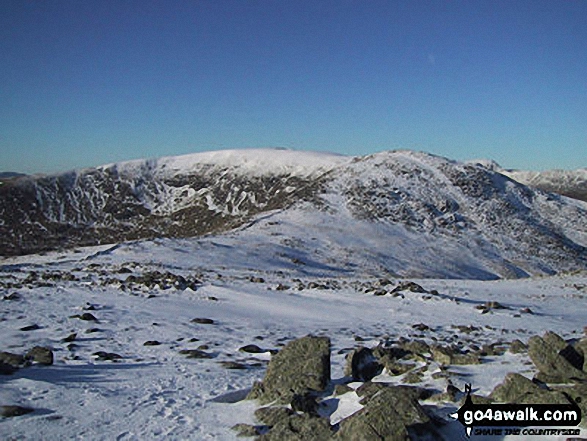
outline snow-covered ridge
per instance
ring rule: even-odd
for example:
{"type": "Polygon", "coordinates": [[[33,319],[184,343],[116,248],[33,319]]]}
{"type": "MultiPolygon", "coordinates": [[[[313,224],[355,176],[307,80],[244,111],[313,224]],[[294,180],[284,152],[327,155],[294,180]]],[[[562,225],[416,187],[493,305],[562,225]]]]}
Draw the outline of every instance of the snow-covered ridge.
{"type": "Polygon", "coordinates": [[[314,176],[332,169],[351,160],[352,157],[331,153],[308,151],[297,151],[275,148],[265,148],[263,149],[231,149],[172,156],[146,160],[137,160],[105,165],[97,168],[103,170],[115,168],[121,172],[130,173],[136,173],[146,169],[155,171],[161,175],[170,176],[196,172],[204,167],[211,167],[219,169],[226,169],[243,174],[247,173],[255,176],[278,175],[286,174],[303,177],[314,176]]]}
{"type": "Polygon", "coordinates": [[[305,269],[336,267],[373,274],[385,272],[416,277],[478,278],[521,277],[587,268],[587,209],[584,204],[529,188],[481,164],[467,164],[421,152],[389,151],[361,157],[347,157],[322,153],[265,149],[212,152],[115,164],[48,177],[22,179],[0,188],[0,255],[15,255],[62,248],[158,238],[196,238],[208,235],[237,234],[236,243],[245,239],[244,252],[249,255],[247,234],[252,234],[256,243],[271,243],[267,254],[305,261],[305,269]]]}
{"type": "Polygon", "coordinates": [[[468,161],[468,163],[480,165],[489,170],[497,172],[525,185],[533,187],[549,192],[557,193],[569,197],[587,202],[587,168],[581,168],[573,170],[567,170],[555,169],[543,171],[535,171],[504,169],[494,160],[483,160],[468,161]]]}

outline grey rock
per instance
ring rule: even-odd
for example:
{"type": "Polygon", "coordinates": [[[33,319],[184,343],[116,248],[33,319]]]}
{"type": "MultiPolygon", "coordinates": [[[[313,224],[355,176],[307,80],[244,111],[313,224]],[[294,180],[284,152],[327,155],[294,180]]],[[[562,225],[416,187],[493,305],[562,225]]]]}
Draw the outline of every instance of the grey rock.
{"type": "Polygon", "coordinates": [[[257,419],[263,423],[268,426],[273,426],[287,419],[292,416],[295,412],[287,407],[281,406],[271,406],[269,407],[262,407],[256,410],[254,414],[257,419]]]}
{"type": "Polygon", "coordinates": [[[275,355],[271,358],[265,377],[261,383],[256,383],[248,397],[250,399],[258,399],[263,403],[268,403],[275,400],[282,404],[289,404],[295,394],[303,394],[310,391],[323,391],[327,386],[330,379],[330,339],[326,337],[306,336],[289,343],[275,355]]]}
{"type": "Polygon", "coordinates": [[[365,440],[406,441],[420,437],[426,437],[439,440],[444,438],[437,432],[427,414],[414,396],[414,392],[410,389],[397,387],[385,387],[378,391],[367,400],[362,400],[364,407],[359,411],[344,420],[340,424],[340,429],[334,437],[338,440],[361,441],[365,440]]]}
{"type": "Polygon", "coordinates": [[[33,325],[30,325],[23,327],[18,330],[22,331],[26,331],[25,332],[37,330],[42,328],[40,326],[36,324],[31,324],[33,325]]]}
{"type": "Polygon", "coordinates": [[[332,429],[327,419],[312,416],[308,414],[295,414],[278,422],[273,426],[269,432],[258,437],[257,441],[325,441],[331,439],[332,435],[332,429]]]}
{"type": "Polygon", "coordinates": [[[540,390],[539,386],[527,378],[517,373],[508,373],[503,382],[496,386],[489,396],[496,401],[506,403],[511,403],[515,402],[525,395],[535,393],[540,390]]]}
{"type": "Polygon", "coordinates": [[[258,346],[253,344],[249,344],[239,348],[239,351],[247,353],[260,353],[267,352],[264,350],[258,346]]]}
{"type": "Polygon", "coordinates": [[[0,352],[0,362],[13,367],[18,368],[23,366],[27,363],[23,355],[6,352],[0,352]]]}
{"type": "Polygon", "coordinates": [[[195,318],[191,320],[192,323],[201,324],[215,324],[215,322],[213,319],[205,318],[195,318]]]}
{"type": "Polygon", "coordinates": [[[561,382],[572,380],[587,380],[587,374],[582,370],[584,361],[580,354],[571,346],[558,339],[550,333],[543,338],[536,336],[531,337],[528,342],[528,354],[535,366],[544,374],[552,379],[559,378],[561,382]],[[563,342],[566,346],[563,347],[563,342]]]}
{"type": "Polygon", "coordinates": [[[511,342],[509,347],[509,351],[514,354],[523,353],[523,352],[527,351],[527,346],[523,342],[518,339],[515,339],[515,340],[511,342]]]}
{"type": "Polygon", "coordinates": [[[180,350],[179,353],[183,355],[187,356],[187,358],[202,359],[209,359],[214,357],[210,354],[198,349],[186,349],[184,350],[180,350]]]}
{"type": "Polygon", "coordinates": [[[15,405],[4,405],[0,407],[0,416],[6,418],[20,416],[30,413],[34,411],[34,409],[26,407],[15,405]]]}
{"type": "Polygon", "coordinates": [[[241,423],[234,425],[231,429],[236,432],[237,432],[237,437],[252,437],[256,436],[260,434],[258,428],[252,425],[241,423]]]}
{"type": "Polygon", "coordinates": [[[116,361],[123,358],[121,355],[115,353],[111,353],[103,351],[99,351],[92,354],[93,356],[97,357],[98,360],[107,361],[116,361]]]}
{"type": "Polygon", "coordinates": [[[346,361],[346,365],[344,371],[344,376],[350,376],[353,380],[362,381],[368,381],[382,372],[383,366],[374,355],[371,349],[363,347],[360,347],[347,354],[346,361]]]}
{"type": "Polygon", "coordinates": [[[48,365],[52,365],[53,363],[54,357],[53,353],[51,349],[47,347],[36,346],[29,350],[25,356],[25,359],[35,362],[39,364],[48,365]]]}

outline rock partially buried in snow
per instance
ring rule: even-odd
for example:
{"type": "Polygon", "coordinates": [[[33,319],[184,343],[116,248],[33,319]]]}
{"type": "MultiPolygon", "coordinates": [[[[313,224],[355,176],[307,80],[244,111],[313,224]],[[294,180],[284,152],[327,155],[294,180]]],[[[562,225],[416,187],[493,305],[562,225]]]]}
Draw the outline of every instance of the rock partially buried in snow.
{"type": "Polygon", "coordinates": [[[248,399],[258,399],[262,403],[268,403],[274,401],[283,404],[289,404],[295,394],[303,394],[313,391],[323,391],[327,386],[330,379],[330,339],[326,337],[306,336],[289,343],[271,359],[265,377],[261,383],[255,383],[248,399]]]}
{"type": "Polygon", "coordinates": [[[49,348],[40,346],[36,346],[25,354],[25,359],[35,362],[39,364],[48,365],[53,365],[54,356],[52,350],[49,348]]]}
{"type": "Polygon", "coordinates": [[[4,405],[0,407],[0,416],[7,418],[25,415],[34,411],[34,409],[26,407],[15,405],[4,405]]]}

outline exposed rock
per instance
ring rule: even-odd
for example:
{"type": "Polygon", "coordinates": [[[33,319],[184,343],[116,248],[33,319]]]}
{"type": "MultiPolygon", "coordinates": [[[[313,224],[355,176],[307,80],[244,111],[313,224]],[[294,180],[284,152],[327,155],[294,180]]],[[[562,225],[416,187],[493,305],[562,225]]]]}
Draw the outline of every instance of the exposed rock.
{"type": "Polygon", "coordinates": [[[157,346],[161,344],[159,341],[155,340],[150,340],[143,343],[143,346],[157,346]]]}
{"type": "Polygon", "coordinates": [[[309,392],[302,394],[294,394],[291,401],[291,406],[294,411],[305,413],[309,414],[313,416],[318,416],[318,408],[319,406],[315,395],[309,392]]]}
{"type": "Polygon", "coordinates": [[[21,299],[19,298],[21,298],[19,294],[15,292],[8,294],[3,297],[3,300],[8,301],[16,301],[21,299]]]}
{"type": "Polygon", "coordinates": [[[208,359],[213,358],[213,355],[212,355],[201,350],[195,349],[186,349],[184,350],[180,350],[179,353],[188,357],[186,358],[201,359],[208,359]]]}
{"type": "Polygon", "coordinates": [[[18,368],[7,363],[0,361],[0,375],[11,375],[16,372],[18,368]]]}
{"type": "Polygon", "coordinates": [[[0,416],[6,418],[20,416],[30,413],[34,411],[34,409],[26,407],[15,405],[4,405],[0,407],[0,416]]]}
{"type": "Polygon", "coordinates": [[[269,432],[262,435],[257,438],[258,441],[323,441],[331,439],[332,435],[332,430],[327,419],[312,416],[308,414],[294,414],[289,417],[279,421],[273,426],[269,432]]]}
{"type": "Polygon", "coordinates": [[[508,373],[503,382],[496,386],[489,396],[496,401],[506,403],[511,403],[516,402],[525,395],[534,393],[540,390],[539,386],[527,378],[517,373],[508,373]]]}
{"type": "Polygon", "coordinates": [[[212,319],[206,318],[195,318],[191,320],[192,323],[201,324],[213,324],[216,322],[212,319]]]}
{"type": "Polygon", "coordinates": [[[416,293],[427,293],[428,291],[426,290],[421,286],[415,283],[410,281],[405,281],[407,282],[402,282],[391,291],[392,294],[404,291],[408,291],[416,293]]]}
{"type": "Polygon", "coordinates": [[[518,339],[515,339],[515,340],[511,342],[509,347],[509,351],[514,354],[523,353],[523,352],[527,351],[527,346],[523,342],[518,339]]]}
{"type": "Polygon", "coordinates": [[[77,333],[73,333],[69,335],[61,340],[61,342],[66,343],[73,342],[77,337],[77,333]]]}
{"type": "Polygon", "coordinates": [[[447,346],[442,346],[438,345],[431,348],[432,356],[435,361],[442,365],[447,366],[452,364],[455,365],[480,364],[481,361],[478,355],[470,352],[468,353],[464,353],[458,349],[447,346]]]}
{"type": "Polygon", "coordinates": [[[263,403],[268,403],[275,400],[282,404],[289,404],[295,394],[303,394],[310,391],[324,391],[330,379],[330,338],[324,337],[306,336],[289,343],[271,359],[265,377],[261,383],[256,383],[248,397],[252,399],[258,399],[263,403]]]}
{"type": "Polygon", "coordinates": [[[281,406],[272,406],[268,407],[262,407],[256,410],[254,414],[257,419],[268,426],[273,426],[277,424],[282,421],[287,419],[294,414],[294,411],[287,407],[281,406]]]}
{"type": "Polygon", "coordinates": [[[116,361],[123,358],[121,355],[115,353],[111,353],[103,351],[99,351],[92,354],[94,356],[99,360],[106,361],[116,361]]]}
{"type": "Polygon", "coordinates": [[[345,394],[346,393],[351,392],[354,390],[352,388],[345,384],[337,384],[334,388],[334,395],[337,396],[345,394]]]}
{"type": "Polygon", "coordinates": [[[35,346],[25,355],[25,359],[34,362],[45,365],[52,365],[53,363],[54,357],[53,353],[51,349],[47,347],[35,346]]]}
{"type": "Polygon", "coordinates": [[[32,324],[21,328],[18,330],[27,332],[28,331],[32,331],[37,330],[42,328],[40,326],[36,324],[32,324]]]}
{"type": "Polygon", "coordinates": [[[0,362],[11,366],[17,368],[24,366],[27,363],[23,355],[6,352],[0,352],[0,362]]]}
{"type": "Polygon", "coordinates": [[[528,342],[528,354],[537,368],[554,382],[558,377],[560,383],[574,379],[579,380],[587,380],[587,374],[582,371],[584,360],[582,356],[570,345],[553,333],[547,333],[543,338],[536,336],[531,337],[528,342]]]}
{"type": "Polygon", "coordinates": [[[248,424],[240,423],[235,425],[231,427],[231,429],[236,432],[238,437],[251,437],[259,435],[260,433],[257,427],[248,424]]]}
{"type": "Polygon", "coordinates": [[[247,353],[260,353],[267,352],[264,350],[258,346],[253,344],[249,344],[239,348],[239,351],[247,353]]]}
{"type": "Polygon", "coordinates": [[[340,423],[340,429],[336,434],[335,439],[344,440],[360,441],[365,440],[407,441],[420,436],[428,436],[441,441],[442,437],[434,428],[430,419],[410,389],[397,387],[387,387],[381,389],[369,398],[361,401],[363,408],[340,423]]]}
{"type": "Polygon", "coordinates": [[[368,381],[382,372],[383,367],[374,355],[371,349],[363,347],[359,347],[348,354],[346,358],[346,365],[344,371],[344,376],[350,376],[353,380],[364,381],[368,381]]]}
{"type": "Polygon", "coordinates": [[[80,315],[78,314],[71,316],[71,318],[77,318],[81,320],[87,321],[98,322],[98,319],[92,314],[87,312],[80,315]]]}
{"type": "Polygon", "coordinates": [[[224,368],[232,370],[242,370],[249,369],[247,365],[243,363],[232,361],[222,361],[218,363],[224,367],[224,368]]]}

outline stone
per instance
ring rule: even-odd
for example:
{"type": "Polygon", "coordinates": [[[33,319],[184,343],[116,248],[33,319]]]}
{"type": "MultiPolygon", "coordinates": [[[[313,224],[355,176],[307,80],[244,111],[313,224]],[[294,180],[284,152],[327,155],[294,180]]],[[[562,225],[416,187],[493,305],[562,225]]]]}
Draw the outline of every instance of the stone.
{"type": "Polygon", "coordinates": [[[291,401],[291,408],[295,411],[309,414],[313,416],[319,416],[318,411],[319,405],[314,394],[310,392],[311,393],[298,394],[294,394],[291,401]]]}
{"type": "Polygon", "coordinates": [[[421,286],[414,282],[408,281],[404,282],[402,282],[391,291],[392,294],[395,293],[403,291],[408,291],[416,293],[427,293],[428,291],[426,290],[421,286]]]}
{"type": "Polygon", "coordinates": [[[150,340],[143,343],[143,346],[157,346],[161,344],[159,341],[155,340],[150,340]]]}
{"type": "Polygon", "coordinates": [[[198,349],[185,349],[178,352],[182,355],[184,355],[188,357],[186,358],[201,359],[209,359],[214,357],[210,354],[198,349]]]}
{"type": "Polygon", "coordinates": [[[337,384],[334,388],[334,395],[337,396],[343,395],[349,392],[353,392],[355,390],[345,384],[337,384]]]}
{"type": "Polygon", "coordinates": [[[211,324],[215,324],[215,322],[213,319],[205,318],[195,318],[191,320],[192,323],[201,324],[207,324],[205,325],[211,324]]]}
{"type": "Polygon", "coordinates": [[[232,361],[222,361],[218,363],[225,368],[231,370],[242,370],[249,369],[247,365],[243,363],[232,361]]]}
{"type": "Polygon", "coordinates": [[[528,342],[528,354],[535,366],[544,374],[552,378],[560,378],[561,381],[578,380],[587,380],[587,373],[583,372],[583,368],[584,358],[570,345],[565,342],[553,333],[547,333],[544,338],[537,336],[531,337],[528,342]]]}
{"type": "Polygon", "coordinates": [[[504,403],[513,403],[520,399],[522,396],[536,392],[540,390],[539,386],[529,379],[518,373],[508,373],[503,382],[497,385],[493,390],[490,395],[493,400],[504,403]]]}
{"type": "Polygon", "coordinates": [[[26,407],[15,405],[4,405],[0,407],[0,416],[6,418],[20,416],[30,413],[34,411],[34,409],[26,407]]]}
{"type": "Polygon", "coordinates": [[[249,399],[259,399],[261,403],[268,403],[276,400],[279,404],[290,404],[294,394],[302,394],[313,391],[317,392],[325,390],[330,380],[330,339],[326,337],[318,337],[309,335],[290,342],[274,355],[269,363],[266,374],[262,382],[255,383],[252,390],[248,396],[249,399]]]}
{"type": "Polygon", "coordinates": [[[241,423],[239,423],[235,425],[230,428],[234,431],[237,432],[237,437],[252,437],[256,436],[260,434],[259,430],[255,426],[247,424],[241,423]]]}
{"type": "Polygon", "coordinates": [[[518,354],[527,351],[527,346],[523,342],[518,339],[516,339],[511,342],[509,347],[509,351],[514,354],[518,354]]]}
{"type": "Polygon", "coordinates": [[[73,333],[69,335],[61,340],[61,342],[66,343],[73,342],[77,337],[77,333],[73,333]]]}
{"type": "Polygon", "coordinates": [[[268,426],[273,426],[277,424],[282,421],[287,419],[294,414],[294,411],[287,407],[281,406],[271,406],[269,407],[262,407],[256,410],[254,414],[257,419],[263,423],[268,426]]]}
{"type": "Polygon", "coordinates": [[[40,326],[36,324],[31,324],[33,325],[30,325],[20,328],[20,331],[29,332],[27,331],[32,331],[37,330],[42,328],[40,326]]]}
{"type": "Polygon", "coordinates": [[[328,420],[324,418],[315,417],[305,413],[303,414],[294,414],[289,417],[278,422],[266,433],[257,438],[258,441],[325,441],[332,438],[332,430],[328,420]]]}
{"type": "Polygon", "coordinates": [[[124,358],[120,355],[115,353],[111,353],[103,351],[99,351],[92,354],[94,356],[99,360],[106,361],[114,361],[124,358]]]}
{"type": "Polygon", "coordinates": [[[3,364],[9,365],[15,368],[23,367],[27,363],[23,355],[7,352],[0,352],[0,363],[5,363],[3,364]]]}
{"type": "Polygon", "coordinates": [[[414,395],[412,388],[390,386],[382,388],[369,398],[361,401],[364,406],[361,410],[348,417],[340,423],[340,428],[334,438],[338,440],[361,441],[365,440],[406,441],[426,436],[432,439],[440,440],[444,439],[435,429],[430,419],[414,395]]]}
{"type": "Polygon", "coordinates": [[[253,344],[249,344],[239,348],[239,351],[247,353],[260,353],[267,352],[264,350],[258,346],[253,344]]]}
{"type": "Polygon", "coordinates": [[[54,356],[52,351],[49,347],[36,346],[29,350],[25,356],[25,359],[39,364],[46,365],[52,365],[54,360],[54,356]]]}
{"type": "Polygon", "coordinates": [[[360,381],[368,381],[382,372],[383,367],[374,355],[371,349],[363,347],[360,347],[347,354],[346,361],[346,365],[344,371],[344,376],[350,376],[353,380],[360,381]]]}
{"type": "Polygon", "coordinates": [[[0,375],[11,375],[15,373],[18,369],[18,368],[9,364],[0,361],[0,375]]]}

